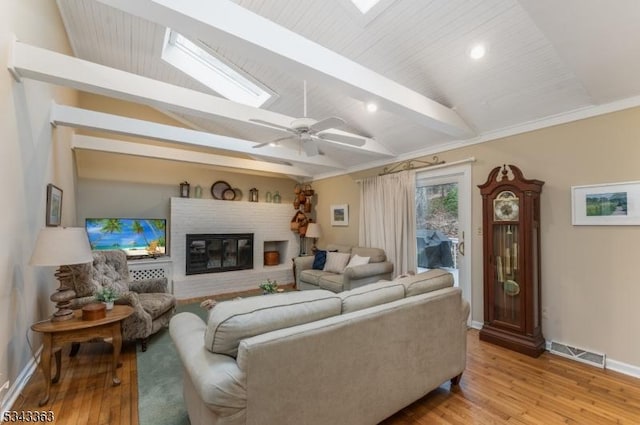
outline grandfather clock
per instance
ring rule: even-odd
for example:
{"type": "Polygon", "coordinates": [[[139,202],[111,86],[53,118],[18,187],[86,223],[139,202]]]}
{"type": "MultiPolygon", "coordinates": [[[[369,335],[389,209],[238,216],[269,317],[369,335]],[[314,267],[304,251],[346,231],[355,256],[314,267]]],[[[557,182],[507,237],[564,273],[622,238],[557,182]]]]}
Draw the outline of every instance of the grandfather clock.
{"type": "Polygon", "coordinates": [[[539,356],[545,349],[545,342],[541,328],[540,242],[540,196],[544,181],[525,179],[520,169],[512,164],[495,168],[491,171],[486,182],[479,186],[483,201],[483,256],[484,278],[484,324],[480,334],[480,339],[535,357],[539,356]]]}

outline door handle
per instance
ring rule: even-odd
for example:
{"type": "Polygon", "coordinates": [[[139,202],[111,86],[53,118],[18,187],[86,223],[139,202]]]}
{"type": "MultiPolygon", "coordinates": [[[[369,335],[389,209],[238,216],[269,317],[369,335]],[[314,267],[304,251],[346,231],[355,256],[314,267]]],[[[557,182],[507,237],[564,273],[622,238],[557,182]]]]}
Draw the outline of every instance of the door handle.
{"type": "Polygon", "coordinates": [[[457,249],[459,254],[462,256],[464,256],[464,247],[465,243],[464,238],[464,230],[462,233],[462,240],[458,245],[457,249]]]}

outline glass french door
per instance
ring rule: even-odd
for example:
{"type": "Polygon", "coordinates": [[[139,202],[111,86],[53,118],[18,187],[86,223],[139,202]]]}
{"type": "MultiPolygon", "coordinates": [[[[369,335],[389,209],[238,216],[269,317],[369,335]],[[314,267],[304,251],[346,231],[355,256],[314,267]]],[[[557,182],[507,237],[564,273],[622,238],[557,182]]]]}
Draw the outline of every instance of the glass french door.
{"type": "Polygon", "coordinates": [[[418,272],[436,268],[445,269],[453,274],[455,285],[461,288],[465,299],[471,302],[471,286],[470,279],[471,251],[464,248],[471,245],[471,169],[469,164],[424,171],[416,173],[416,247],[418,272]]]}

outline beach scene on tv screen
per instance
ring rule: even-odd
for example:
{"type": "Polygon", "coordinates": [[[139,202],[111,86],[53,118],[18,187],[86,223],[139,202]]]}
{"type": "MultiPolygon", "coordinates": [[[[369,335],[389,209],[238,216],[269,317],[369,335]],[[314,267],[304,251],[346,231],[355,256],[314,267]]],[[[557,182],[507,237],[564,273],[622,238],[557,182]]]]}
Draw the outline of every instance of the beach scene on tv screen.
{"type": "Polygon", "coordinates": [[[162,219],[86,219],[86,228],[91,248],[95,250],[122,249],[130,256],[164,255],[166,250],[166,220],[162,219]]]}

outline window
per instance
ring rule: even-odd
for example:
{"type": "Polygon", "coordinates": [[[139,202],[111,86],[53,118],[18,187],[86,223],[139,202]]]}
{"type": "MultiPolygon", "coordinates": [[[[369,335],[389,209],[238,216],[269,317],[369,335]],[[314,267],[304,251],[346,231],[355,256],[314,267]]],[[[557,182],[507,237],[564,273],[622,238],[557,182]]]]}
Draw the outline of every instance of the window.
{"type": "Polygon", "coordinates": [[[222,96],[233,101],[255,107],[264,107],[271,103],[277,98],[277,94],[244,72],[180,34],[168,28],[166,32],[162,56],[163,60],[184,72],[222,96]]]}

